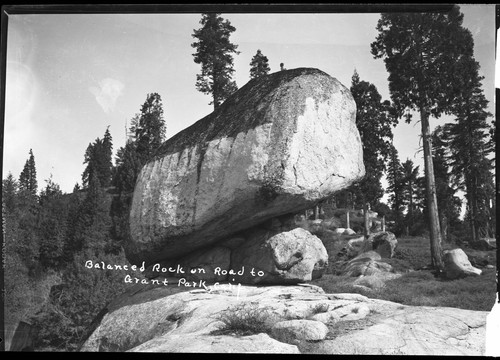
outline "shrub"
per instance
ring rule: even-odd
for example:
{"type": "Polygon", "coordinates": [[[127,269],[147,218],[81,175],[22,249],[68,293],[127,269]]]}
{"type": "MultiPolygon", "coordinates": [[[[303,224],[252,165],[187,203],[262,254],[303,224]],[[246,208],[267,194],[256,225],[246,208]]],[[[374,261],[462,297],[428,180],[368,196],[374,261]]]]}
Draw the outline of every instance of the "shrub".
{"type": "Polygon", "coordinates": [[[221,326],[216,333],[228,333],[233,332],[242,335],[246,335],[262,333],[270,333],[272,327],[277,319],[277,315],[273,313],[271,309],[260,307],[257,305],[249,303],[240,303],[218,314],[216,319],[222,322],[221,326]]]}
{"type": "Polygon", "coordinates": [[[329,308],[329,305],[325,303],[317,303],[316,305],[312,306],[310,310],[311,316],[314,315],[321,313],[327,312],[329,308]]]}

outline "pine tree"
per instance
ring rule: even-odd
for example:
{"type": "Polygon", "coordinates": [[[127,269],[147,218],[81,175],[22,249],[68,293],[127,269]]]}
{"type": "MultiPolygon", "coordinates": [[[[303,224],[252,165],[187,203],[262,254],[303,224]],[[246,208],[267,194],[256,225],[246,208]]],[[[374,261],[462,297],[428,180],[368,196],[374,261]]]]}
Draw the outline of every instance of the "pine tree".
{"type": "Polygon", "coordinates": [[[101,186],[105,188],[109,186],[111,181],[113,167],[112,162],[112,138],[107,127],[103,139],[97,138],[94,142],[89,144],[84,155],[84,164],[88,164],[87,165],[82,175],[82,183],[84,187],[87,187],[90,179],[93,174],[97,175],[100,182],[101,186]]]}
{"type": "Polygon", "coordinates": [[[87,249],[97,255],[105,252],[110,240],[111,219],[109,214],[110,208],[110,202],[107,198],[96,173],[91,173],[91,175],[85,197],[82,201],[80,206],[77,211],[74,221],[72,235],[71,243],[67,251],[78,252],[87,249]]]}
{"type": "Polygon", "coordinates": [[[103,158],[102,163],[101,178],[100,176],[102,187],[107,188],[111,184],[113,168],[112,156],[113,154],[113,148],[112,137],[109,131],[109,125],[106,130],[104,135],[102,144],[103,148],[103,152],[102,156],[103,158]]]}
{"type": "Polygon", "coordinates": [[[44,267],[57,268],[63,263],[63,253],[66,237],[67,228],[66,230],[67,207],[63,198],[63,194],[58,184],[54,182],[51,175],[46,181],[46,187],[40,192],[40,211],[37,218],[38,226],[38,236],[40,240],[40,262],[44,267]]]}
{"type": "Polygon", "coordinates": [[[154,93],[148,94],[146,100],[141,108],[141,112],[134,117],[130,130],[134,134],[135,146],[135,150],[139,158],[142,166],[151,159],[155,152],[161,145],[164,142],[166,130],[165,123],[163,116],[163,108],[161,96],[157,93],[154,93]]]}
{"type": "Polygon", "coordinates": [[[432,141],[434,150],[433,155],[433,163],[435,171],[436,189],[437,200],[440,211],[440,221],[443,239],[450,240],[450,236],[453,230],[462,224],[459,218],[461,209],[461,201],[456,194],[457,189],[452,185],[449,161],[450,157],[448,145],[444,138],[443,126],[439,126],[432,132],[432,141]]]}
{"type": "Polygon", "coordinates": [[[80,211],[82,204],[82,192],[78,184],[76,184],[72,192],[69,196],[66,220],[65,219],[66,234],[66,238],[63,249],[63,256],[62,260],[64,263],[68,263],[72,261],[75,253],[81,250],[81,245],[78,238],[78,233],[80,230],[80,211]]]}
{"type": "Polygon", "coordinates": [[[19,190],[36,198],[38,185],[37,185],[35,161],[32,149],[30,149],[29,153],[29,157],[26,161],[25,165],[20,175],[19,180],[19,190]]]}
{"type": "Polygon", "coordinates": [[[394,232],[398,235],[402,230],[403,223],[404,197],[403,190],[404,192],[404,175],[402,166],[399,158],[397,149],[392,144],[390,152],[387,169],[387,176],[388,186],[387,191],[391,193],[389,199],[391,203],[391,208],[395,222],[395,227],[394,232]]]}
{"type": "Polygon", "coordinates": [[[142,168],[148,161],[152,159],[155,153],[160,147],[164,141],[166,131],[165,122],[163,118],[163,108],[160,95],[156,93],[147,94],[146,100],[141,108],[141,112],[135,115],[131,122],[130,131],[132,135],[123,147],[119,148],[116,155],[112,183],[116,188],[118,194],[113,199],[111,204],[110,213],[111,224],[110,231],[113,242],[108,244],[107,251],[112,253],[117,254],[121,245],[127,238],[129,233],[128,228],[129,221],[128,218],[132,196],[137,178],[142,168]]]}
{"type": "Polygon", "coordinates": [[[384,58],[386,68],[389,73],[389,86],[391,98],[400,117],[405,113],[407,122],[411,121],[411,111],[416,110],[420,113],[421,131],[424,155],[424,164],[427,194],[432,265],[440,272],[444,267],[442,259],[442,242],[437,203],[434,170],[432,160],[432,150],[429,116],[439,117],[443,113],[451,113],[454,96],[462,90],[459,83],[455,81],[456,74],[454,64],[462,57],[471,55],[473,51],[472,34],[462,26],[463,17],[458,6],[454,6],[448,13],[383,13],[377,25],[378,36],[371,45],[374,58],[384,58]]]}
{"type": "Polygon", "coordinates": [[[234,71],[233,62],[233,54],[238,54],[240,53],[236,50],[238,46],[231,43],[230,36],[236,29],[229,21],[224,19],[218,13],[203,13],[200,22],[202,26],[199,30],[194,30],[193,37],[198,40],[190,45],[197,50],[194,55],[194,62],[201,65],[201,73],[197,74],[196,89],[205,94],[212,95],[213,100],[209,104],[213,104],[215,109],[226,99],[237,90],[236,84],[232,79],[234,71]]]}
{"type": "Polygon", "coordinates": [[[361,81],[355,69],[353,76],[350,90],[356,103],[357,110],[356,115],[356,125],[360,133],[361,140],[363,147],[363,161],[365,165],[365,175],[363,179],[357,183],[353,185],[347,190],[351,192],[355,202],[363,206],[365,217],[365,221],[364,232],[367,237],[369,233],[368,222],[368,207],[376,204],[385,193],[381,184],[381,179],[385,170],[385,164],[391,150],[392,132],[392,126],[396,124],[396,119],[392,116],[389,101],[382,102],[381,96],[374,85],[365,81],[361,81]]]}
{"type": "Polygon", "coordinates": [[[4,205],[6,214],[15,214],[17,207],[17,201],[16,197],[18,190],[18,182],[14,179],[13,175],[9,171],[7,178],[2,181],[2,202],[4,205]]]}
{"type": "Polygon", "coordinates": [[[445,125],[443,131],[450,150],[450,165],[455,184],[465,191],[467,202],[467,217],[469,221],[472,241],[478,240],[480,236],[490,232],[491,227],[489,219],[495,216],[491,212],[490,202],[494,197],[493,172],[494,168],[493,163],[494,144],[491,140],[491,128],[487,121],[491,114],[486,110],[488,103],[484,95],[481,82],[484,78],[479,75],[479,65],[472,56],[461,58],[455,65],[455,69],[462,75],[455,79],[464,89],[456,95],[456,100],[453,106],[453,112],[456,116],[455,122],[445,125]]]}
{"type": "Polygon", "coordinates": [[[403,199],[402,203],[407,204],[407,209],[406,223],[407,221],[406,231],[407,235],[409,235],[414,223],[414,218],[415,208],[414,199],[416,191],[417,182],[419,171],[419,166],[415,167],[413,161],[408,159],[401,165],[403,178],[402,181],[402,193],[403,199]]]}
{"type": "Polygon", "coordinates": [[[263,55],[260,49],[258,49],[256,54],[252,57],[250,64],[250,79],[253,79],[261,76],[266,75],[270,72],[270,69],[267,57],[263,55]]]}
{"type": "Polygon", "coordinates": [[[39,240],[36,235],[38,231],[36,219],[40,208],[38,201],[37,190],[38,188],[36,176],[36,169],[34,155],[30,148],[29,157],[19,177],[19,190],[17,196],[17,212],[15,228],[17,238],[15,246],[15,251],[23,261],[28,270],[31,272],[37,267],[39,254],[39,240]]]}
{"type": "Polygon", "coordinates": [[[118,149],[115,160],[115,170],[113,178],[113,184],[117,189],[120,194],[130,194],[134,189],[136,180],[142,166],[139,156],[137,155],[135,142],[128,140],[125,146],[118,149]]]}

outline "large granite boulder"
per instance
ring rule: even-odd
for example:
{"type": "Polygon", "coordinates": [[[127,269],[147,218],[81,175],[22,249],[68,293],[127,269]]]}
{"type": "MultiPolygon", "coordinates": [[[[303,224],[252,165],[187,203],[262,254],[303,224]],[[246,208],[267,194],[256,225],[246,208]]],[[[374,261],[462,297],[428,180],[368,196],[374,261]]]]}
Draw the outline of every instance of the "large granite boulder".
{"type": "Polygon", "coordinates": [[[482,274],[482,271],[480,269],[473,267],[468,258],[467,254],[461,249],[457,247],[457,249],[443,251],[444,275],[449,279],[455,279],[470,276],[477,276],[482,274]]]}
{"type": "Polygon", "coordinates": [[[309,208],[364,176],[364,168],[360,136],[355,124],[356,105],[349,90],[336,79],[317,69],[300,68],[275,73],[252,80],[236,92],[212,113],[166,141],[157,152],[153,159],[143,167],[137,179],[130,212],[130,239],[125,245],[126,256],[132,264],[141,264],[144,260],[147,265],[159,260],[174,259],[227,238],[231,235],[259,224],[271,218],[309,208]]]}

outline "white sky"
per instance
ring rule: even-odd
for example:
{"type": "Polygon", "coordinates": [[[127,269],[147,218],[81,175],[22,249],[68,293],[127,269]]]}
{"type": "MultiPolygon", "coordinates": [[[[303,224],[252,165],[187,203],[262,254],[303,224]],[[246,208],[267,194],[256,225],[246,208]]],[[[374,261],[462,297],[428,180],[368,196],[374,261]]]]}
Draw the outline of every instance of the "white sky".
{"type": "MultiPolygon", "coordinates": [[[[201,67],[193,61],[192,32],[200,27],[201,14],[61,14],[57,15],[27,14],[8,16],[6,98],[2,179],[10,172],[17,179],[32,147],[35,157],[39,188],[43,188],[51,173],[64,192],[71,192],[76,182],[81,183],[84,153],[89,143],[102,136],[109,124],[115,151],[125,144],[125,123],[138,113],[148,93],[158,92],[162,97],[168,138],[212,112],[210,97],[195,90],[196,75],[201,67]]],[[[375,60],[370,53],[370,43],[374,41],[379,14],[290,14],[229,14],[222,14],[236,29],[231,38],[241,53],[235,57],[235,80],[240,88],[249,80],[249,62],[259,48],[270,61],[271,72],[279,71],[279,63],[284,62],[286,68],[309,67],[317,68],[340,80],[346,87],[350,87],[351,77],[356,67],[361,79],[374,83],[384,99],[389,99],[386,67],[381,59],[375,60]]],[[[490,112],[494,113],[495,21],[495,6],[491,5],[460,5],[464,15],[464,26],[470,29],[475,38],[475,57],[481,63],[485,95],[490,101],[490,112]]],[[[415,121],[409,125],[402,122],[394,131],[396,144],[401,162],[409,158],[422,165],[422,153],[417,153],[420,125],[415,121]]],[[[431,120],[432,126],[447,119],[431,120]]]]}

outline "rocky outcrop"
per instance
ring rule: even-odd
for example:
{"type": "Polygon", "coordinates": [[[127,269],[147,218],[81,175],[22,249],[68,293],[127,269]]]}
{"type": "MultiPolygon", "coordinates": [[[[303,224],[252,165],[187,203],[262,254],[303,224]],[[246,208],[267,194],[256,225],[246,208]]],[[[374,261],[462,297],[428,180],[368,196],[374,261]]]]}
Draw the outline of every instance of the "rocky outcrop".
{"type": "Polygon", "coordinates": [[[126,255],[130,262],[138,265],[145,261],[147,265],[166,259],[177,259],[200,249],[211,246],[240,232],[282,215],[307,209],[365,175],[360,137],[355,124],[355,103],[348,89],[334,78],[316,69],[301,68],[276,73],[250,81],[228,99],[212,113],[165,142],[152,160],[144,166],[138,177],[133,197],[130,216],[131,239],[125,246],[126,255]]]}
{"type": "Polygon", "coordinates": [[[476,276],[481,275],[482,271],[480,269],[473,267],[468,258],[466,253],[462,249],[458,248],[456,249],[443,251],[444,273],[445,277],[449,279],[455,279],[464,277],[469,276],[476,276]]]}
{"type": "Polygon", "coordinates": [[[322,322],[317,320],[299,319],[288,320],[277,322],[272,328],[271,333],[276,340],[288,343],[297,343],[301,341],[319,341],[325,339],[329,331],[327,326],[322,322]]]}
{"type": "Polygon", "coordinates": [[[171,288],[164,286],[150,288],[137,285],[111,303],[96,322],[96,327],[82,346],[81,351],[181,352],[211,353],[215,352],[266,353],[293,353],[306,352],[312,347],[314,353],[335,354],[465,355],[484,355],[485,324],[488,312],[464,310],[454,308],[412,307],[366,297],[358,294],[327,294],[321,288],[311,285],[279,286],[212,286],[207,290],[202,289],[178,292],[180,288],[171,288]],[[267,320],[268,316],[274,320],[273,326],[262,326],[262,331],[242,334],[235,325],[230,325],[267,320]],[[228,316],[247,316],[246,321],[235,322],[223,321],[228,316]],[[232,309],[242,308],[242,304],[253,310],[241,314],[232,309]]]}
{"type": "Polygon", "coordinates": [[[375,275],[381,272],[392,272],[392,266],[380,260],[382,259],[380,254],[372,250],[367,252],[362,253],[348,262],[347,263],[341,273],[343,275],[354,277],[363,276],[368,276],[375,275]]]}
{"type": "Polygon", "coordinates": [[[360,236],[349,240],[348,241],[345,246],[344,251],[348,258],[353,258],[355,257],[362,252],[363,247],[365,243],[365,238],[364,236],[360,236]]]}
{"type": "Polygon", "coordinates": [[[367,239],[363,236],[357,237],[349,240],[343,249],[343,251],[348,258],[353,258],[365,252],[375,251],[383,258],[393,258],[397,244],[397,240],[394,234],[390,232],[378,232],[371,234],[367,239]]]}
{"type": "Polygon", "coordinates": [[[380,232],[372,234],[365,240],[360,252],[365,252],[373,250],[380,254],[382,258],[391,258],[394,256],[395,250],[397,246],[397,240],[394,234],[391,232],[385,231],[387,232],[380,232]]]}

